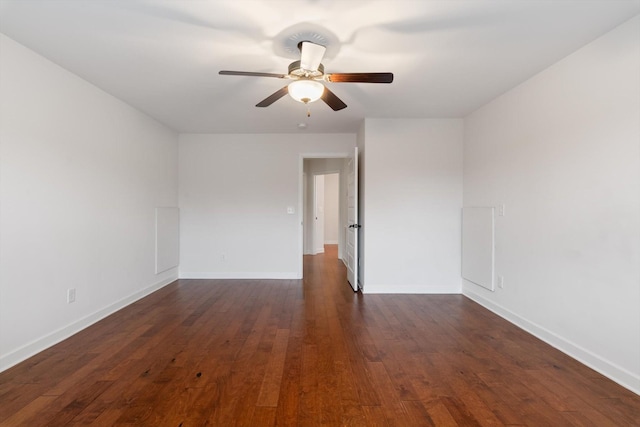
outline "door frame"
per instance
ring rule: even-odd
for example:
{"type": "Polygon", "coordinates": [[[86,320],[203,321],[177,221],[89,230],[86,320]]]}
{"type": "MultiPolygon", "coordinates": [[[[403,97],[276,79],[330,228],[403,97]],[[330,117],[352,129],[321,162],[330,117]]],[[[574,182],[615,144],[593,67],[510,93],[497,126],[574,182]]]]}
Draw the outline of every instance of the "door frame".
{"type": "Polygon", "coordinates": [[[324,159],[349,158],[352,154],[349,152],[328,152],[326,153],[300,153],[298,161],[299,165],[298,180],[298,246],[297,254],[298,260],[298,278],[303,278],[303,264],[304,244],[303,240],[304,236],[304,199],[304,159],[324,159]]]}

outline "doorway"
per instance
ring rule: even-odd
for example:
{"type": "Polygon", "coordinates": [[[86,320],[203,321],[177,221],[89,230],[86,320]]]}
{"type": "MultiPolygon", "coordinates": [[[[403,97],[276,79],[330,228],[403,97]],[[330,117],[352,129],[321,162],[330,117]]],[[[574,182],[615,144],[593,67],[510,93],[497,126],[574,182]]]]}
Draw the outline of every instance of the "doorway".
{"type": "Polygon", "coordinates": [[[346,177],[346,167],[348,160],[345,153],[344,157],[302,158],[302,204],[301,208],[302,226],[302,248],[301,255],[313,255],[323,253],[325,244],[330,245],[336,245],[338,259],[343,259],[343,252],[345,245],[345,229],[347,221],[346,177]]]}
{"type": "MultiPolygon", "coordinates": [[[[316,213],[326,211],[326,202],[322,200],[322,209],[318,210],[315,194],[317,183],[321,181],[324,186],[326,179],[326,175],[338,174],[338,240],[337,251],[338,259],[344,263],[348,271],[347,280],[354,291],[358,291],[361,287],[358,275],[360,267],[358,246],[360,224],[358,224],[358,150],[355,146],[352,152],[332,155],[306,154],[300,154],[299,195],[299,210],[300,226],[299,243],[300,277],[303,277],[304,255],[316,253],[319,245],[314,242],[314,233],[320,234],[314,225],[316,220],[316,213]],[[325,176],[318,180],[315,176],[325,176]]],[[[324,237],[316,237],[316,241],[324,241],[324,237]]]]}

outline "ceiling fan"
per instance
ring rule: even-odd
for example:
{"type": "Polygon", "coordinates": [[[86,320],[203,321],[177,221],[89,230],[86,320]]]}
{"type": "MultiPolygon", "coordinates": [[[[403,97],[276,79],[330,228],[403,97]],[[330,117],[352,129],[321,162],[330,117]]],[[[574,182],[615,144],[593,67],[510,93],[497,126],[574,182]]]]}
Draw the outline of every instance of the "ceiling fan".
{"type": "Polygon", "coordinates": [[[321,99],[335,111],[343,109],[348,106],[322,83],[328,82],[361,83],[391,83],[393,79],[393,73],[387,72],[365,73],[325,73],[324,67],[322,63],[326,47],[309,41],[303,41],[297,44],[301,54],[301,59],[290,64],[288,68],[288,74],[265,73],[261,72],[229,71],[225,70],[219,71],[219,75],[227,75],[269,77],[292,80],[287,85],[258,103],[255,107],[266,107],[288,94],[296,101],[306,104],[321,99]]]}

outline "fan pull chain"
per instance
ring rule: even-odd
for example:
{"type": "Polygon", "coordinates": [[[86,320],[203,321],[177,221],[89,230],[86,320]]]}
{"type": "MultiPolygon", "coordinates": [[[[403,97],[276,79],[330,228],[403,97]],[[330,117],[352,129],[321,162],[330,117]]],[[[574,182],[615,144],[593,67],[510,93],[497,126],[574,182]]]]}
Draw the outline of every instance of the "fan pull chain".
{"type": "Polygon", "coordinates": [[[311,115],[310,109],[311,108],[307,107],[307,117],[310,117],[311,115]]]}

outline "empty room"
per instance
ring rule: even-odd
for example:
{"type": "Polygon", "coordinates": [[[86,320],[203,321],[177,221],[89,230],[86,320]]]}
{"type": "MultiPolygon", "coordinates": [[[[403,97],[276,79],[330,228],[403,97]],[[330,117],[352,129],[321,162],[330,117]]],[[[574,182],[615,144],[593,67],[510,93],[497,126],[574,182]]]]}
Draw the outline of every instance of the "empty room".
{"type": "Polygon", "coordinates": [[[0,0],[0,426],[640,426],[640,0],[86,0],[0,0]]]}

